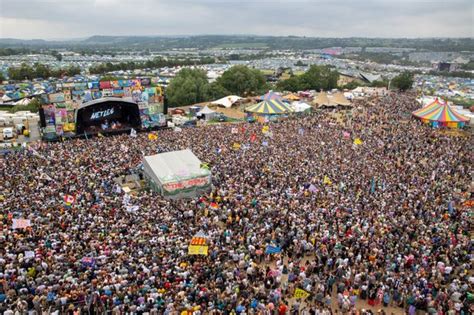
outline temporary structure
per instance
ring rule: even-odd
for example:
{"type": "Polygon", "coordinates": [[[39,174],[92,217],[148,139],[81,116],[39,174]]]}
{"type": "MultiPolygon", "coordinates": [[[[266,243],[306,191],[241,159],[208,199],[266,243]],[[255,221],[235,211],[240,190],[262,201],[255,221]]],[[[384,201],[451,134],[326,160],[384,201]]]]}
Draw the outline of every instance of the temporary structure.
{"type": "Polygon", "coordinates": [[[205,116],[203,117],[207,120],[209,120],[215,117],[216,113],[216,112],[212,110],[206,105],[206,106],[197,113],[197,116],[205,116]]]}
{"type": "Polygon", "coordinates": [[[249,106],[244,110],[247,112],[263,115],[272,115],[285,114],[293,112],[292,108],[288,105],[277,99],[269,99],[261,102],[257,104],[249,106]]]}
{"type": "Polygon", "coordinates": [[[313,104],[317,105],[317,106],[322,108],[327,107],[335,107],[339,104],[336,103],[332,100],[330,100],[325,92],[320,92],[317,96],[313,101],[313,104]]]}
{"type": "Polygon", "coordinates": [[[31,100],[27,98],[24,98],[14,103],[14,105],[28,105],[31,101],[31,100]]]}
{"type": "Polygon", "coordinates": [[[352,105],[350,101],[346,99],[346,98],[342,93],[338,92],[338,93],[333,94],[332,101],[336,103],[340,106],[347,107],[351,107],[352,105]]]}
{"type": "Polygon", "coordinates": [[[297,95],[293,93],[291,93],[289,94],[284,96],[283,99],[285,99],[291,101],[299,101],[300,99],[301,98],[297,95]]]}
{"type": "Polygon", "coordinates": [[[233,104],[242,99],[241,97],[234,95],[231,95],[227,96],[212,102],[212,104],[218,105],[222,106],[226,108],[230,108],[233,104]]]}
{"type": "Polygon", "coordinates": [[[430,124],[434,127],[445,127],[456,128],[463,127],[470,119],[460,114],[451,106],[446,103],[442,102],[438,99],[431,103],[431,104],[413,112],[412,115],[424,122],[430,124]]]}
{"type": "Polygon", "coordinates": [[[188,149],[185,150],[169,152],[143,157],[143,164],[144,174],[152,189],[160,193],[165,197],[176,199],[178,198],[195,197],[201,193],[209,190],[211,186],[211,174],[208,168],[201,168],[202,162],[188,149]]]}
{"type": "Polygon", "coordinates": [[[261,96],[260,97],[259,99],[263,101],[264,100],[275,100],[273,99],[281,100],[282,98],[280,94],[272,91],[270,91],[265,94],[261,96]]]}
{"type": "Polygon", "coordinates": [[[296,101],[291,103],[291,106],[294,111],[298,113],[299,112],[303,112],[308,111],[313,107],[304,102],[300,102],[296,101]]]}

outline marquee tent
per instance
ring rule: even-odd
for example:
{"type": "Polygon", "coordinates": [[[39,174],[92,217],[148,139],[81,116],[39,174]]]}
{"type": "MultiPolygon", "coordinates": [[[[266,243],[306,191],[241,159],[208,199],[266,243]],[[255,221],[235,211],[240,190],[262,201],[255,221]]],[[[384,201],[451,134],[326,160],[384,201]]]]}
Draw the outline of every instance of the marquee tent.
{"type": "Polygon", "coordinates": [[[233,104],[242,99],[241,97],[234,95],[231,95],[227,96],[212,102],[212,104],[219,105],[220,105],[226,108],[230,108],[233,104]]]}
{"type": "Polygon", "coordinates": [[[325,92],[320,92],[317,96],[313,101],[313,104],[317,105],[319,107],[336,107],[338,104],[331,99],[332,100],[330,100],[325,92]]]}
{"type": "Polygon", "coordinates": [[[463,127],[470,120],[467,118],[460,114],[452,107],[446,103],[441,102],[438,98],[430,104],[420,109],[413,112],[412,115],[419,119],[425,123],[429,123],[434,127],[447,127],[454,128],[463,127]]]}
{"type": "Polygon", "coordinates": [[[284,114],[288,113],[293,112],[292,108],[278,99],[268,99],[256,104],[250,106],[245,109],[246,112],[263,115],[273,115],[284,114]]]}
{"type": "Polygon", "coordinates": [[[335,93],[332,98],[332,101],[336,103],[340,106],[347,107],[351,107],[352,105],[350,101],[341,93],[339,92],[340,93],[335,93]]]}
{"type": "Polygon", "coordinates": [[[144,175],[153,190],[159,192],[165,197],[173,199],[186,198],[192,198],[198,196],[200,193],[209,191],[211,187],[211,172],[206,168],[201,168],[202,162],[188,149],[184,150],[168,152],[144,157],[143,162],[144,175]]]}

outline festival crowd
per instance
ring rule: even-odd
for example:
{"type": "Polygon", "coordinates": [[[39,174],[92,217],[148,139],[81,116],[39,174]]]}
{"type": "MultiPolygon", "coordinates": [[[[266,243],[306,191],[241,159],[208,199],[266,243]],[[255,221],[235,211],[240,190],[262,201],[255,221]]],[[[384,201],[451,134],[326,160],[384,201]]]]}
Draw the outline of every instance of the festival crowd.
{"type": "Polygon", "coordinates": [[[469,136],[452,136],[411,119],[410,112],[418,107],[411,93],[393,93],[386,96],[356,102],[344,122],[324,111],[265,124],[269,130],[262,133],[263,123],[212,125],[189,129],[156,131],[158,139],[150,140],[147,133],[70,140],[56,143],[39,143],[28,149],[8,154],[0,160],[0,314],[15,314],[336,314],[402,313],[411,314],[472,314],[474,288],[472,243],[471,239],[472,209],[465,205],[472,197],[473,142],[469,136]],[[169,200],[149,190],[126,195],[116,179],[139,172],[143,156],[187,148],[208,165],[212,173],[212,191],[195,199],[169,200]],[[188,245],[196,233],[205,233],[209,243],[208,255],[188,255],[188,245]],[[24,228],[13,228],[15,219],[31,220],[24,228]],[[307,298],[294,298],[296,288],[308,292],[307,298]],[[267,246],[281,249],[280,253],[266,254],[267,246]],[[64,202],[67,196],[75,196],[68,205],[64,202]]]}

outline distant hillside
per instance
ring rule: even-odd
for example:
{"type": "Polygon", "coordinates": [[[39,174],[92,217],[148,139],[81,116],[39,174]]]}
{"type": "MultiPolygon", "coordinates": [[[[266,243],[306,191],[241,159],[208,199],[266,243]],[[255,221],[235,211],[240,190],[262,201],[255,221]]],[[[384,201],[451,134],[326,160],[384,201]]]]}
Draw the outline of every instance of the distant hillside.
{"type": "Polygon", "coordinates": [[[384,47],[415,48],[420,50],[441,51],[474,51],[474,38],[451,38],[447,39],[437,38],[406,39],[366,38],[321,38],[288,36],[284,37],[241,35],[213,35],[191,36],[104,36],[96,35],[82,40],[66,41],[49,41],[38,39],[31,40],[7,39],[0,39],[0,48],[23,48],[27,47],[36,48],[97,49],[120,50],[141,50],[145,49],[156,50],[163,50],[177,48],[194,48],[203,49],[216,47],[221,48],[290,49],[302,50],[332,47],[384,47]]]}

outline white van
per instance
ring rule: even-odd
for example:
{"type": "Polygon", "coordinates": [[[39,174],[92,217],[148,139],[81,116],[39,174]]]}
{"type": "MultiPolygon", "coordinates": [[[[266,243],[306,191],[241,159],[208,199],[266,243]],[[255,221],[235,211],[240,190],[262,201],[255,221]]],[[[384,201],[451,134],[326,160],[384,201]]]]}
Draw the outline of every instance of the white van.
{"type": "Polygon", "coordinates": [[[3,131],[3,137],[5,140],[8,139],[13,139],[14,137],[14,135],[13,128],[4,128],[3,131]]]}

